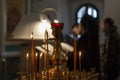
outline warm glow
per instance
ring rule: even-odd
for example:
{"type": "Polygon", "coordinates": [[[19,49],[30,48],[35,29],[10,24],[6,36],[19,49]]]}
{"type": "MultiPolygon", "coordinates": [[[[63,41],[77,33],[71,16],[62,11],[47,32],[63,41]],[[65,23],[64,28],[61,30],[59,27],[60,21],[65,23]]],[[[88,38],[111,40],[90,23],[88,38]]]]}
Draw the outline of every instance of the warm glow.
{"type": "Polygon", "coordinates": [[[36,58],[38,55],[38,53],[36,53],[36,58]]]}
{"type": "Polygon", "coordinates": [[[41,51],[40,58],[41,58],[43,54],[41,51]]]}
{"type": "Polygon", "coordinates": [[[54,22],[55,23],[59,23],[59,20],[55,19],[54,22]]]}
{"type": "Polygon", "coordinates": [[[79,53],[79,56],[81,56],[81,50],[79,53]]]}
{"type": "Polygon", "coordinates": [[[51,27],[50,23],[46,20],[42,20],[39,24],[39,27],[35,30],[38,30],[36,31],[42,34],[46,33],[45,32],[45,30],[52,28],[51,27]]]}
{"type": "Polygon", "coordinates": [[[26,56],[27,60],[29,56],[29,53],[27,53],[26,56]]]}
{"type": "Polygon", "coordinates": [[[32,39],[33,37],[33,33],[29,36],[31,36],[32,39]]]}
{"type": "Polygon", "coordinates": [[[63,54],[66,60],[68,60],[68,57],[66,53],[63,54]]]}

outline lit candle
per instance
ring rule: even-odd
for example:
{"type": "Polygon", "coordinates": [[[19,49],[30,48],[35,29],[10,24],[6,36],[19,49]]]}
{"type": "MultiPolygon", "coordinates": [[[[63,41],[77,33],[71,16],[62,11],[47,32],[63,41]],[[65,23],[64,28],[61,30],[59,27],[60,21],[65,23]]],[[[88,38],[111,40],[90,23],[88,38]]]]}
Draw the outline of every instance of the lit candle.
{"type": "Polygon", "coordinates": [[[31,38],[31,59],[32,71],[32,79],[34,79],[34,56],[35,58],[34,53],[34,41],[33,37],[33,33],[32,31],[31,38]]]}
{"type": "Polygon", "coordinates": [[[45,43],[44,47],[45,45],[44,49],[45,47],[44,56],[44,69],[48,68],[47,67],[47,59],[48,55],[47,57],[48,51],[48,33],[46,29],[45,34],[45,43]]]}
{"type": "MultiPolygon", "coordinates": [[[[79,65],[80,77],[81,78],[81,55],[82,55],[80,50],[79,55],[79,65]]],[[[82,79],[80,79],[80,80],[81,80],[82,79]]]]}
{"type": "Polygon", "coordinates": [[[38,57],[38,53],[36,53],[36,72],[40,71],[39,70],[39,62],[38,57]]]}
{"type": "Polygon", "coordinates": [[[28,65],[29,61],[29,53],[27,53],[26,56],[26,80],[28,80],[28,69],[29,63],[28,65]]]}
{"type": "Polygon", "coordinates": [[[37,61],[38,54],[37,52],[36,55],[36,59],[37,61]]]}
{"type": "Polygon", "coordinates": [[[41,52],[40,56],[40,60],[39,69],[40,74],[42,70],[42,57],[43,53],[41,52]]]}
{"type": "Polygon", "coordinates": [[[29,59],[28,61],[29,57],[29,53],[27,53],[26,56],[26,72],[28,75],[28,63],[29,59]]]}
{"type": "Polygon", "coordinates": [[[76,36],[74,34],[74,43],[73,41],[74,49],[74,73],[76,77],[76,50],[77,52],[76,48],[76,44],[77,44],[76,40],[76,36]]]}

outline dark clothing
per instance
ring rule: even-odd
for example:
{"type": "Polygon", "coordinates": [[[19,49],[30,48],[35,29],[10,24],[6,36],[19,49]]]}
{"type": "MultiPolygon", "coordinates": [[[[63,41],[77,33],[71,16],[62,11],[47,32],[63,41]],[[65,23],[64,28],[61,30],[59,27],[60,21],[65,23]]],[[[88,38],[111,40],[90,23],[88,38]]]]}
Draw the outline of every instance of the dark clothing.
{"type": "MultiPolygon", "coordinates": [[[[82,53],[81,58],[81,66],[82,70],[89,71],[89,69],[94,67],[94,68],[98,67],[96,65],[100,63],[96,60],[94,59],[96,59],[96,55],[95,51],[94,47],[95,49],[94,44],[93,46],[91,41],[92,40],[90,40],[88,35],[82,35],[77,41],[77,61],[76,59],[77,66],[77,70],[79,70],[79,53],[81,50],[81,55],[82,53]]],[[[73,56],[74,58],[73,52],[69,52],[68,55],[69,58],[68,59],[67,64],[68,62],[67,66],[68,66],[70,71],[74,69],[74,67],[73,58],[74,60],[73,56]]]]}
{"type": "MultiPolygon", "coordinates": [[[[90,66],[90,56],[89,52],[90,54],[89,48],[88,35],[82,35],[80,39],[78,39],[77,44],[77,50],[82,52],[80,53],[82,54],[81,57],[81,62],[82,66],[81,64],[82,71],[83,69],[87,71],[88,71],[90,66]]],[[[78,53],[77,55],[79,56],[78,53]]]]}
{"type": "MultiPolygon", "coordinates": [[[[77,61],[76,59],[77,66],[77,70],[79,70],[79,51],[81,51],[82,55],[81,59],[82,65],[81,64],[82,68],[82,69],[86,70],[90,69],[88,68],[89,66],[88,65],[89,61],[88,63],[89,59],[89,54],[87,54],[88,52],[88,48],[87,44],[88,46],[87,35],[82,35],[81,38],[80,37],[77,41],[77,61]]],[[[74,68],[74,62],[73,64],[74,57],[73,53],[74,54],[73,52],[69,52],[68,55],[69,59],[68,57],[67,66],[68,66],[70,71],[72,71],[74,68]]]]}
{"type": "MultiPolygon", "coordinates": [[[[99,28],[98,26],[97,19],[94,18],[88,15],[84,15],[81,21],[81,24],[84,30],[83,30],[84,32],[81,36],[77,41],[77,69],[79,69],[79,51],[81,51],[81,66],[82,70],[86,70],[87,71],[91,68],[96,68],[97,72],[99,72],[99,63],[100,65],[99,60],[99,50],[98,35],[98,29],[99,31],[98,27],[99,28]]],[[[69,69],[72,70],[73,70],[73,58],[73,53],[69,53],[71,54],[67,53],[69,54],[68,58],[69,57],[68,61],[69,63],[70,61],[70,65],[68,62],[68,65],[69,69]],[[72,66],[72,67],[69,67],[71,64],[72,66]]]]}
{"type": "Polygon", "coordinates": [[[118,57],[120,54],[119,38],[119,36],[117,32],[117,30],[115,26],[110,26],[109,25],[110,29],[106,31],[106,33],[105,38],[106,36],[105,43],[105,50],[106,52],[105,53],[107,57],[105,58],[107,58],[107,62],[103,65],[106,65],[104,67],[104,71],[103,71],[106,76],[107,74],[107,79],[105,80],[116,80],[118,76],[120,71],[120,67],[117,65],[119,65],[118,61],[119,57],[118,57]]]}

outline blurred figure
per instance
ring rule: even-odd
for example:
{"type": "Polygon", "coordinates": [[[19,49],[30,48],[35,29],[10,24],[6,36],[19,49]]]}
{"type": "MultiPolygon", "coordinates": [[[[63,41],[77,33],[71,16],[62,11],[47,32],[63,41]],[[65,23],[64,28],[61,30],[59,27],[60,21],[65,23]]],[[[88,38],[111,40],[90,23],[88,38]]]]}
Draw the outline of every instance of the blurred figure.
{"type": "MultiPolygon", "coordinates": [[[[96,26],[96,20],[92,17],[88,15],[87,15],[83,16],[83,17],[81,21],[81,22],[80,26],[79,24],[74,24],[72,28],[73,34],[78,35],[79,35],[80,33],[81,37],[77,39],[77,67],[76,65],[78,71],[79,69],[79,52],[81,51],[82,54],[81,59],[81,66],[82,70],[87,71],[89,71],[89,69],[94,67],[94,69],[95,67],[98,72],[99,70],[99,59],[98,54],[99,56],[99,51],[98,40],[95,38],[97,38],[96,35],[98,35],[94,33],[94,31],[95,33],[94,28],[96,28],[97,24],[96,26]]],[[[73,52],[69,52],[71,53],[68,53],[68,58],[69,56],[68,60],[68,64],[69,70],[73,70],[74,68],[74,66],[70,64],[74,64],[73,61],[73,52]]]]}
{"type": "Polygon", "coordinates": [[[92,68],[95,68],[97,73],[98,71],[99,73],[99,48],[98,44],[99,46],[98,41],[98,33],[96,28],[98,28],[98,24],[96,19],[91,16],[88,15],[84,15],[81,21],[80,30],[79,34],[81,34],[81,38],[78,39],[77,44],[78,51],[81,51],[82,55],[81,59],[82,61],[82,70],[89,71],[91,67],[92,68]]]}
{"type": "MultiPolygon", "coordinates": [[[[73,37],[76,36],[76,41],[77,39],[77,35],[79,35],[80,31],[80,25],[78,23],[74,23],[72,26],[72,32],[73,32],[71,44],[73,47],[73,37]]],[[[67,62],[67,66],[71,72],[74,68],[74,66],[73,63],[74,65],[73,58],[74,60],[73,56],[74,58],[73,52],[68,52],[67,54],[68,58],[67,62]],[[72,64],[72,65],[71,66],[71,64],[72,64]]],[[[77,65],[77,69],[79,69],[78,65],[77,65]]],[[[77,59],[77,63],[78,63],[78,57],[77,59]]]]}
{"type": "Polygon", "coordinates": [[[104,19],[104,20],[101,27],[102,31],[105,32],[105,45],[104,50],[102,54],[106,55],[106,59],[104,63],[103,70],[103,80],[116,80],[119,74],[119,70],[120,68],[118,64],[120,63],[118,61],[120,53],[119,40],[119,36],[117,30],[117,28],[114,24],[114,22],[111,18],[108,18],[104,19]]]}
{"type": "Polygon", "coordinates": [[[73,24],[72,29],[73,34],[74,34],[78,35],[80,31],[80,25],[78,23],[74,23],[76,24],[73,24]]]}

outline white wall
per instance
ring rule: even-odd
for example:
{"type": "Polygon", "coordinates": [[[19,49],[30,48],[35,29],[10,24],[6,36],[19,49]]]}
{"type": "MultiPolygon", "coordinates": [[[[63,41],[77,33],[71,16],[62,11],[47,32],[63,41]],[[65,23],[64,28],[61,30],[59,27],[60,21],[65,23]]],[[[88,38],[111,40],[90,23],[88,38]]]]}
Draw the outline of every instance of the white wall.
{"type": "Polygon", "coordinates": [[[115,20],[115,25],[119,26],[118,27],[119,34],[120,32],[120,0],[105,0],[105,17],[109,17],[113,18],[114,22],[115,20]]]}
{"type": "Polygon", "coordinates": [[[69,9],[69,4],[68,0],[58,0],[57,5],[58,3],[58,9],[59,17],[60,21],[64,23],[64,27],[63,32],[65,34],[69,34],[71,29],[72,28],[68,25],[70,24],[69,21],[69,12],[70,14],[69,9]]]}
{"type": "Polygon", "coordinates": [[[57,0],[51,0],[53,1],[49,0],[32,0],[32,12],[39,12],[45,8],[53,8],[57,10],[57,0]]]}

